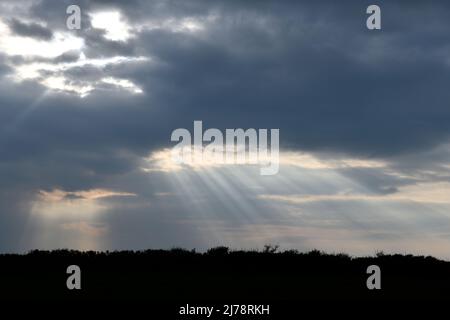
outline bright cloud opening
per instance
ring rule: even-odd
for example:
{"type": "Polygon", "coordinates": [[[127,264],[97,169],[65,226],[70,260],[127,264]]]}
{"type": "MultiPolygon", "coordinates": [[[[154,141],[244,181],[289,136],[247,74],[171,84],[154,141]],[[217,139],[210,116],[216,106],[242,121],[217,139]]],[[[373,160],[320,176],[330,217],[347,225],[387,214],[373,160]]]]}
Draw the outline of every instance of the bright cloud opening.
{"type": "Polygon", "coordinates": [[[105,83],[114,85],[114,86],[122,88],[133,93],[141,93],[143,92],[141,88],[137,87],[134,83],[127,79],[121,79],[110,77],[106,77],[108,78],[104,78],[101,80],[105,83]]]}
{"type": "Polygon", "coordinates": [[[8,55],[12,56],[17,55],[27,57],[34,56],[48,58],[53,58],[69,51],[80,51],[84,46],[84,40],[68,32],[55,32],[53,38],[49,41],[44,41],[28,37],[17,36],[13,34],[8,26],[4,22],[0,20],[0,50],[8,55]]]}
{"type": "MultiPolygon", "coordinates": [[[[280,153],[280,164],[287,167],[307,169],[330,169],[328,170],[351,168],[386,168],[388,163],[379,160],[348,158],[323,159],[314,155],[309,153],[285,151],[280,153]]],[[[206,148],[203,149],[203,154],[202,158],[194,157],[184,157],[182,163],[177,162],[171,148],[166,148],[153,152],[150,156],[145,159],[146,166],[142,169],[147,172],[156,171],[170,172],[188,168],[197,169],[212,167],[219,167],[229,165],[226,161],[224,161],[214,152],[206,148]]],[[[248,154],[247,158],[259,158],[258,163],[269,163],[271,159],[268,155],[261,157],[261,155],[252,155],[248,154]]],[[[246,160],[241,164],[251,164],[246,160]]]]}
{"type": "Polygon", "coordinates": [[[58,189],[50,191],[39,190],[38,196],[32,208],[32,213],[49,218],[56,219],[61,219],[85,217],[92,217],[97,215],[107,209],[109,207],[104,203],[97,200],[115,197],[122,197],[137,196],[134,193],[120,192],[104,189],[96,189],[76,191],[66,191],[58,189]]]}
{"type": "Polygon", "coordinates": [[[131,28],[123,19],[121,15],[118,11],[110,11],[108,12],[99,12],[90,14],[91,18],[91,23],[94,28],[105,30],[104,38],[114,41],[124,41],[128,40],[131,36],[130,32],[131,28]]]}
{"type": "Polygon", "coordinates": [[[98,80],[81,80],[73,81],[66,77],[65,73],[74,68],[82,68],[88,66],[94,67],[105,73],[104,67],[111,65],[117,65],[127,63],[147,61],[150,59],[143,57],[130,57],[118,56],[107,58],[90,59],[86,58],[83,52],[81,52],[79,59],[73,62],[53,63],[48,63],[38,62],[12,66],[14,69],[14,73],[12,76],[15,81],[20,81],[34,79],[41,84],[50,89],[70,93],[75,93],[81,97],[85,97],[95,89],[106,83],[125,90],[133,94],[142,93],[142,89],[128,79],[123,79],[112,77],[99,78],[98,80]]]}

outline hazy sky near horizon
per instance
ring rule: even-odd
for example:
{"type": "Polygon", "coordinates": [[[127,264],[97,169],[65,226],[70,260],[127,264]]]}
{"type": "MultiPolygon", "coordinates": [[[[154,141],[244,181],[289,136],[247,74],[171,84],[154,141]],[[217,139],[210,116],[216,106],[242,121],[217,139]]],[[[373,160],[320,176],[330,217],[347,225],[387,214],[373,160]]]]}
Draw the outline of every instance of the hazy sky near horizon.
{"type": "Polygon", "coordinates": [[[355,1],[249,1],[163,0],[97,1],[6,0],[0,2],[0,252],[22,252],[33,248],[130,249],[182,247],[203,249],[223,244],[235,248],[260,248],[265,244],[278,244],[283,249],[316,249],[362,255],[382,251],[433,255],[450,259],[450,23],[450,5],[444,1],[375,1],[382,9],[382,31],[369,31],[366,27],[366,8],[373,2],[355,1]],[[273,176],[260,176],[258,167],[245,165],[175,166],[170,162],[171,132],[178,127],[193,130],[193,120],[202,120],[205,128],[280,128],[280,172],[273,176]],[[66,29],[66,9],[69,4],[79,4],[82,14],[81,30],[66,29]]]}

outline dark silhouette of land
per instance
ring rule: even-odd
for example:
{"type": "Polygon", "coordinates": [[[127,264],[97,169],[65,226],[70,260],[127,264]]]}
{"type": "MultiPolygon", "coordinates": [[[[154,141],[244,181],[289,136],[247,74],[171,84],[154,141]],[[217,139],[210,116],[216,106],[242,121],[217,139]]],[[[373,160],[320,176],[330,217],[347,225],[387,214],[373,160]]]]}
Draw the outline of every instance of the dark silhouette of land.
{"type": "Polygon", "coordinates": [[[182,304],[199,301],[203,303],[268,303],[306,301],[349,301],[450,300],[450,262],[442,261],[432,257],[405,255],[390,255],[378,254],[373,257],[361,257],[353,258],[344,254],[327,254],[317,251],[302,253],[295,251],[278,252],[274,247],[267,246],[263,251],[232,251],[224,247],[215,248],[203,253],[181,249],[107,252],[83,252],[67,250],[45,251],[33,251],[23,255],[9,254],[0,255],[0,300],[7,300],[112,300],[145,301],[182,304]],[[68,290],[66,286],[66,270],[69,265],[77,265],[81,267],[82,290],[68,290]],[[381,290],[368,290],[366,286],[367,267],[374,264],[381,268],[381,290]]]}

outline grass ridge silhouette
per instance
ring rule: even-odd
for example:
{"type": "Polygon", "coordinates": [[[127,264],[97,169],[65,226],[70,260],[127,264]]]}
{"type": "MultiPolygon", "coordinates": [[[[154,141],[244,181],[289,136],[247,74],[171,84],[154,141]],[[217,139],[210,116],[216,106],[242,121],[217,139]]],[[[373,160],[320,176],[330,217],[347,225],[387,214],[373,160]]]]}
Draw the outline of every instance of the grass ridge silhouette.
{"type": "Polygon", "coordinates": [[[227,247],[217,247],[201,252],[179,248],[168,250],[161,249],[112,251],[82,251],[63,249],[48,251],[34,250],[24,254],[0,254],[0,282],[3,288],[0,292],[0,299],[5,300],[141,300],[168,302],[181,302],[196,301],[211,302],[268,301],[283,302],[305,300],[317,301],[328,300],[450,300],[450,263],[430,256],[416,256],[409,254],[385,254],[379,251],[375,256],[355,257],[342,253],[331,254],[316,250],[301,252],[294,250],[280,251],[278,247],[268,245],[262,250],[232,250],[227,247]],[[79,265],[82,272],[82,291],[66,289],[66,267],[73,264],[79,265]],[[382,290],[368,290],[366,286],[367,267],[374,264],[380,266],[382,290]]]}

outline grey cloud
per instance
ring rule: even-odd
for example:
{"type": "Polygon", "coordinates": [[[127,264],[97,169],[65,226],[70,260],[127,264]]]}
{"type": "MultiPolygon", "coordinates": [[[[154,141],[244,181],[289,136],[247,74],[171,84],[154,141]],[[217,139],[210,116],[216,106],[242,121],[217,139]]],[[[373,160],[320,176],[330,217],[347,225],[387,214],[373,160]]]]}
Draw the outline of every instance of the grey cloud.
{"type": "Polygon", "coordinates": [[[11,19],[9,26],[13,32],[18,35],[27,37],[36,38],[42,40],[49,40],[54,36],[51,30],[37,23],[26,23],[21,21],[17,19],[11,19]]]}

